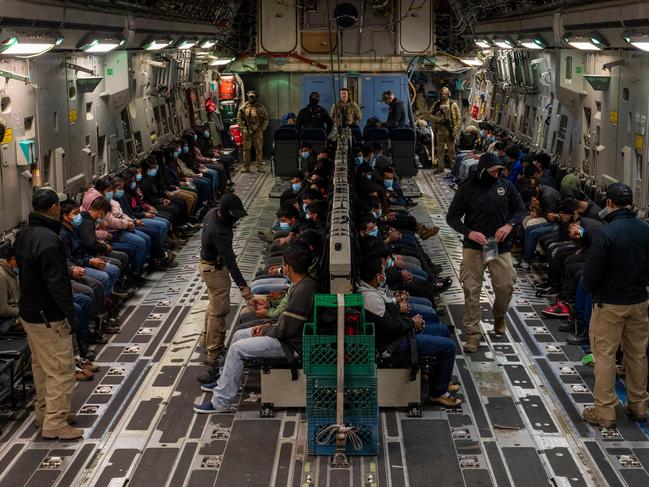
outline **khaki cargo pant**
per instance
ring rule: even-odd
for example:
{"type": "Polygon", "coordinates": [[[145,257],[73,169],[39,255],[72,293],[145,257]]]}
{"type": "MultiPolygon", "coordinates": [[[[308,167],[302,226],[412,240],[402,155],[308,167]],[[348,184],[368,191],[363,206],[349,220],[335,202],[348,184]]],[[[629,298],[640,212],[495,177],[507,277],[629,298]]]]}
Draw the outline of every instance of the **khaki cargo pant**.
{"type": "Polygon", "coordinates": [[[647,346],[649,338],[649,322],[647,314],[647,302],[631,305],[594,304],[589,333],[590,342],[595,361],[595,375],[594,402],[596,417],[606,420],[616,420],[615,406],[619,403],[615,392],[616,372],[615,355],[621,344],[624,355],[625,381],[628,398],[628,406],[631,411],[642,416],[646,415],[648,395],[647,390],[647,346]]]}
{"type": "Polygon", "coordinates": [[[31,363],[36,393],[35,410],[36,417],[43,420],[43,430],[50,431],[68,427],[67,419],[71,409],[72,394],[75,383],[75,364],[73,346],[73,337],[70,333],[70,328],[66,320],[51,322],[49,328],[41,323],[35,324],[22,321],[23,327],[27,334],[28,342],[31,352],[31,363]]]}
{"type": "Polygon", "coordinates": [[[442,128],[435,133],[435,148],[437,165],[436,166],[437,169],[444,169],[445,154],[448,154],[451,166],[455,163],[455,156],[456,154],[454,137],[447,131],[442,128]]]}
{"type": "Polygon", "coordinates": [[[251,160],[251,150],[254,145],[255,149],[256,163],[257,168],[263,167],[263,131],[257,130],[243,135],[243,164],[245,168],[249,168],[251,160]]]}
{"type": "Polygon", "coordinates": [[[209,301],[205,314],[204,327],[201,337],[201,341],[207,349],[207,358],[209,362],[216,360],[220,352],[224,346],[224,341],[226,330],[226,324],[225,319],[230,310],[230,296],[231,282],[228,270],[225,266],[219,270],[213,265],[201,262],[199,268],[202,278],[206,285],[208,290],[209,301]]]}
{"type": "Polygon", "coordinates": [[[483,254],[481,250],[463,248],[463,258],[460,269],[460,281],[463,288],[465,300],[463,323],[467,335],[481,335],[480,323],[481,317],[481,310],[480,297],[482,289],[485,267],[489,268],[492,286],[495,294],[495,300],[493,308],[493,315],[496,324],[504,321],[505,317],[513,292],[516,279],[516,273],[512,264],[511,253],[502,253],[485,265],[483,261],[483,254]]]}

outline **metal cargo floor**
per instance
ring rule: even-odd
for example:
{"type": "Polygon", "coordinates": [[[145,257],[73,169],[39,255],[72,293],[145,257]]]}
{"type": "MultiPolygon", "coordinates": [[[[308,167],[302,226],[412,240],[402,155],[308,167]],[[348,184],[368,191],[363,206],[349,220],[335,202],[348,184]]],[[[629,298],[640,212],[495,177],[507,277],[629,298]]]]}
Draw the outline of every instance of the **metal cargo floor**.
{"type": "MultiPolygon", "coordinates": [[[[489,334],[475,355],[457,355],[455,375],[461,381],[464,403],[458,412],[424,406],[423,418],[408,418],[403,411],[381,410],[381,440],[379,457],[353,457],[348,469],[330,469],[327,457],[306,456],[306,426],[304,410],[278,411],[276,418],[260,419],[259,373],[251,372],[239,397],[237,414],[194,415],[190,405],[207,398],[196,382],[203,358],[196,348],[206,304],[205,289],[196,270],[200,241],[198,234],[179,252],[177,268],[149,277],[149,283],[129,302],[122,316],[122,330],[97,355],[101,368],[94,381],[76,384],[73,407],[85,435],[84,442],[51,442],[40,439],[30,413],[4,424],[0,456],[0,486],[124,486],[287,486],[419,487],[424,486],[537,486],[558,485],[649,486],[649,429],[620,418],[617,430],[595,430],[579,418],[584,405],[592,403],[593,369],[581,366],[579,347],[566,345],[557,320],[545,320],[538,312],[548,303],[536,298],[526,278],[520,274],[509,314],[509,333],[499,340],[489,334]]],[[[442,227],[439,236],[423,243],[431,258],[456,279],[452,287],[442,295],[448,310],[442,321],[455,324],[461,341],[462,293],[457,280],[461,256],[461,241],[443,219],[453,191],[426,169],[414,179],[422,195],[414,215],[442,227]]],[[[267,197],[276,183],[269,174],[259,177],[255,174],[238,175],[237,191],[251,215],[238,226],[235,247],[243,274],[250,278],[260,264],[265,246],[255,235],[271,225],[278,201],[267,197]]],[[[483,295],[485,329],[490,329],[489,312],[493,293],[487,280],[483,295]]],[[[233,304],[241,303],[235,288],[230,294],[233,304]]],[[[228,321],[236,319],[239,307],[234,305],[228,321]]],[[[618,394],[624,398],[624,384],[620,380],[618,394]]]]}

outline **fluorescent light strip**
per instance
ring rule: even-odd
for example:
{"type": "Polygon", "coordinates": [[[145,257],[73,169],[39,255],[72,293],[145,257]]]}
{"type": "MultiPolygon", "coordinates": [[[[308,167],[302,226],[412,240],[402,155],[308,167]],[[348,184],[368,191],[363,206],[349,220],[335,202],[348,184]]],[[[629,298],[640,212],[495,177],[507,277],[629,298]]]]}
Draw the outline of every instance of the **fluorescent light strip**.
{"type": "Polygon", "coordinates": [[[585,40],[581,41],[568,41],[568,44],[577,49],[582,50],[599,50],[603,49],[592,42],[585,40]]]}
{"type": "Polygon", "coordinates": [[[152,41],[152,42],[148,44],[145,48],[145,50],[157,50],[162,49],[168,47],[171,43],[171,41],[152,41]]]}
{"type": "Polygon", "coordinates": [[[544,48],[533,41],[521,41],[521,45],[526,48],[528,49],[537,50],[541,50],[544,48]]]}
{"type": "Polygon", "coordinates": [[[89,53],[103,53],[111,51],[119,47],[123,43],[97,43],[85,49],[84,48],[84,52],[89,53]]]}
{"type": "Polygon", "coordinates": [[[480,40],[478,40],[474,43],[479,47],[485,49],[492,47],[490,43],[486,41],[480,40]]]}
{"type": "Polygon", "coordinates": [[[477,59],[461,59],[461,61],[465,64],[469,66],[482,66],[483,62],[477,59]]]}
{"type": "Polygon", "coordinates": [[[495,45],[503,49],[512,49],[513,46],[507,42],[505,41],[495,41],[495,45]]]}
{"type": "Polygon", "coordinates": [[[30,55],[43,53],[55,47],[56,43],[24,43],[16,42],[10,46],[2,52],[2,54],[13,55],[30,55]]]}

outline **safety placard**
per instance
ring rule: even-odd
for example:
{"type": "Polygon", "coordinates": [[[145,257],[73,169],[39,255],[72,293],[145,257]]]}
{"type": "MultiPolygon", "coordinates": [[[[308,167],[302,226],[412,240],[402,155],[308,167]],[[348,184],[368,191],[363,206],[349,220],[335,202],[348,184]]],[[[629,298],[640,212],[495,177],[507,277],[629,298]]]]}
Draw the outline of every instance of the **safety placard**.
{"type": "Polygon", "coordinates": [[[640,134],[636,134],[635,137],[635,149],[638,151],[642,151],[644,146],[644,136],[640,134]]]}
{"type": "Polygon", "coordinates": [[[13,140],[13,136],[12,129],[8,128],[5,131],[4,136],[1,142],[0,141],[0,145],[8,144],[9,143],[13,140]]]}
{"type": "Polygon", "coordinates": [[[77,110],[69,110],[69,122],[72,123],[76,122],[78,114],[77,115],[77,110]]]}
{"type": "Polygon", "coordinates": [[[616,111],[610,111],[610,115],[609,119],[611,124],[616,125],[617,125],[618,121],[618,112],[616,111]]]}

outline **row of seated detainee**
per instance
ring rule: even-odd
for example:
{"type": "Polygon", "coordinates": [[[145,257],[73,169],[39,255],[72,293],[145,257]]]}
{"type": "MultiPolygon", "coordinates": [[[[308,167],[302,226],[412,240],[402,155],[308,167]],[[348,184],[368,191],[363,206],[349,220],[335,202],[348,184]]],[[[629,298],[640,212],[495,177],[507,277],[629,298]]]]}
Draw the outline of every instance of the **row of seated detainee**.
{"type": "Polygon", "coordinates": [[[42,349],[32,349],[33,341],[29,342],[36,393],[36,423],[45,438],[75,439],[82,436],[83,431],[72,427],[74,417],[70,402],[74,380],[91,380],[99,367],[94,361],[97,353],[92,346],[108,343],[107,335],[120,333],[119,315],[127,298],[133,294],[135,287],[145,285],[147,273],[177,266],[173,250],[182,245],[199,227],[190,223],[217,200],[222,191],[228,191],[227,169],[235,160],[212,146],[206,126],[196,126],[141,161],[118,172],[102,177],[77,198],[46,188],[35,191],[32,202],[33,211],[26,228],[17,233],[15,244],[5,240],[0,253],[0,333],[18,337],[22,324],[55,321],[62,311],[40,304],[41,296],[33,294],[41,281],[46,280],[48,292],[60,303],[71,302],[69,321],[73,351],[70,363],[58,364],[44,357],[42,349]],[[66,273],[54,276],[39,268],[26,241],[43,234],[44,229],[51,230],[47,235],[58,241],[67,266],[66,273]],[[186,178],[172,179],[171,172],[186,169],[186,178]]]}
{"type": "MultiPolygon", "coordinates": [[[[296,293],[296,280],[310,279],[309,290],[325,289],[324,283],[318,284],[326,269],[327,212],[333,172],[333,152],[324,151],[318,154],[306,154],[313,164],[305,164],[305,172],[293,174],[290,188],[282,195],[276,220],[269,232],[262,232],[259,237],[268,242],[269,250],[265,265],[250,285],[255,298],[250,305],[243,307],[234,328],[230,347],[221,360],[199,379],[202,390],[214,393],[209,401],[194,406],[197,413],[209,413],[231,411],[246,363],[266,364],[299,367],[303,324],[312,319],[313,299],[296,293]],[[300,266],[293,257],[304,254],[304,263],[300,266]]],[[[370,261],[389,274],[395,290],[390,307],[396,306],[395,322],[384,328],[386,317],[378,315],[377,340],[383,363],[389,362],[384,345],[391,345],[399,336],[394,337],[394,327],[400,330],[405,322],[413,331],[413,342],[423,358],[432,358],[435,364],[429,371],[430,401],[448,407],[457,407],[462,402],[452,395],[460,388],[451,379],[455,350],[448,327],[439,323],[437,311],[434,307],[435,295],[450,285],[450,280],[437,277],[440,269],[431,262],[414,235],[429,239],[436,231],[422,225],[397,203],[400,197],[400,189],[394,185],[395,171],[388,160],[375,178],[370,163],[357,164],[355,152],[349,151],[349,178],[360,221],[367,223],[357,234],[363,245],[356,250],[373,256],[370,261]],[[386,238],[378,236],[378,225],[382,225],[386,238]],[[370,174],[362,173],[368,168],[370,174]]],[[[374,154],[371,148],[364,147],[365,158],[374,162],[374,154]]],[[[375,276],[369,276],[361,265],[361,277],[373,284],[375,276]]],[[[400,362],[398,357],[407,347],[391,351],[395,361],[400,362]]],[[[358,288],[361,293],[369,291],[363,284],[358,288]]]]}

